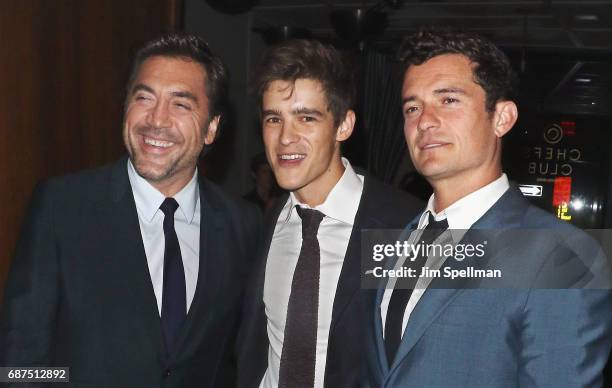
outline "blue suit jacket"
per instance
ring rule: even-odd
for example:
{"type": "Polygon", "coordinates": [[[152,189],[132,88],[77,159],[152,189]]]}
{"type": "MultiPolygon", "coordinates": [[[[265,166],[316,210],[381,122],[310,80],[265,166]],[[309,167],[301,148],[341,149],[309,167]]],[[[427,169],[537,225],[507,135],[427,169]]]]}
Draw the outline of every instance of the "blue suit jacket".
{"type": "MultiPolygon", "coordinates": [[[[379,288],[368,334],[368,357],[369,386],[375,387],[558,387],[601,386],[603,369],[612,345],[612,292],[601,289],[539,289],[543,269],[569,267],[570,277],[562,281],[575,287],[591,271],[586,264],[582,272],[578,266],[597,246],[582,231],[558,220],[527,202],[516,188],[511,188],[500,199],[471,229],[497,229],[501,242],[509,229],[552,229],[551,233],[525,238],[521,241],[505,241],[506,249],[497,249],[489,254],[489,265],[520,277],[522,283],[533,287],[442,289],[435,279],[420,300],[411,315],[395,359],[389,364],[386,358],[380,309],[384,288],[379,288]],[[571,279],[578,273],[580,279],[571,279]]],[[[445,264],[459,267],[467,264],[448,258],[445,264]]],[[[407,228],[417,228],[414,221],[407,228]]]]}

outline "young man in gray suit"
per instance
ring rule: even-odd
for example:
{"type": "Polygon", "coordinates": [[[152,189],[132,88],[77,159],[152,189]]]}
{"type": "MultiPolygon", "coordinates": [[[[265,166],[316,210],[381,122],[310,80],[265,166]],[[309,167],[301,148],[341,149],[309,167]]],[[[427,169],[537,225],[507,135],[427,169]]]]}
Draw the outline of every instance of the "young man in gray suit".
{"type": "MultiPolygon", "coordinates": [[[[540,289],[551,285],[545,281],[572,280],[571,272],[567,278],[556,277],[568,262],[579,275],[594,276],[585,264],[591,257],[584,249],[595,246],[583,232],[530,205],[509,182],[501,167],[501,138],[514,126],[518,115],[514,97],[515,78],[507,57],[486,39],[473,34],[421,32],[408,38],[402,50],[404,69],[402,96],[405,136],[413,164],[435,189],[425,211],[406,228],[416,234],[432,225],[439,230],[449,229],[454,242],[455,231],[466,230],[462,242],[472,241],[480,229],[489,231],[490,239],[483,268],[501,270],[508,287],[502,288],[477,278],[471,286],[452,288],[439,277],[412,290],[395,287],[396,282],[383,280],[376,296],[375,312],[370,320],[368,356],[369,382],[372,387],[524,387],[599,386],[612,341],[612,297],[608,289],[580,289],[579,282],[554,283],[553,289],[540,289]],[[545,229],[537,233],[519,233],[530,229],[545,229]],[[478,289],[475,285],[486,285],[489,289],[478,289]],[[556,274],[546,279],[546,273],[556,274]]],[[[423,257],[422,265],[465,269],[475,261],[431,256],[423,257]]]]}
{"type": "Polygon", "coordinates": [[[148,42],[137,52],[127,90],[123,128],[123,135],[128,154],[112,165],[48,180],[37,186],[16,251],[8,281],[0,326],[0,366],[41,367],[58,366],[70,368],[70,387],[217,387],[233,385],[231,355],[236,331],[244,277],[256,248],[259,216],[254,207],[228,197],[215,185],[198,175],[197,162],[204,146],[212,144],[217,134],[226,86],[226,71],[221,62],[200,38],[186,34],[169,34],[148,42]]]}

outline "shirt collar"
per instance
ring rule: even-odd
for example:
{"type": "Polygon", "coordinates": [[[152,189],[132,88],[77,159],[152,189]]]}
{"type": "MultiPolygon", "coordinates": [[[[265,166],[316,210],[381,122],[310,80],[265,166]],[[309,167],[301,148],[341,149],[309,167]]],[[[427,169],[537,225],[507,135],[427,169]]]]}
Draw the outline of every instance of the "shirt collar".
{"type": "MultiPolygon", "coordinates": [[[[145,179],[137,173],[129,157],[127,167],[129,180],[131,185],[137,209],[146,221],[151,222],[165,199],[165,196],[154,187],[145,179]]],[[[178,216],[190,224],[193,220],[197,204],[199,201],[199,190],[197,182],[197,167],[192,179],[173,197],[179,205],[179,211],[178,216]]]]}
{"type": "Polygon", "coordinates": [[[432,214],[437,222],[446,218],[449,225],[449,229],[458,231],[470,229],[474,223],[486,213],[510,187],[508,179],[504,172],[500,177],[492,182],[460,199],[445,209],[437,213],[434,211],[434,203],[435,199],[434,194],[430,195],[426,210],[420,217],[418,226],[419,230],[428,225],[428,213],[432,214]]]}
{"type": "MultiPolygon", "coordinates": [[[[363,190],[363,177],[355,173],[350,163],[346,158],[342,158],[342,162],[345,168],[343,175],[332,189],[323,203],[313,208],[322,212],[326,216],[347,224],[353,225],[354,221],[361,198],[361,194],[363,190]]],[[[301,203],[295,196],[293,192],[290,192],[289,204],[293,210],[296,205],[301,207],[310,208],[307,204],[301,203]]]]}

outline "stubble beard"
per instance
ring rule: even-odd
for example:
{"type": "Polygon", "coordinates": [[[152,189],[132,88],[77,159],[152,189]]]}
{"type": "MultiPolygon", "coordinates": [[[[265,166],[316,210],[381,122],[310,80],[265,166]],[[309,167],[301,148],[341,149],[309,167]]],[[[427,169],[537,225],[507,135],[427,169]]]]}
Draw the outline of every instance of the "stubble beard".
{"type": "Polygon", "coordinates": [[[153,167],[148,167],[149,163],[141,160],[141,159],[137,154],[133,153],[130,157],[136,171],[139,175],[145,179],[150,182],[161,182],[166,180],[172,177],[178,170],[180,159],[176,159],[172,160],[164,166],[161,167],[161,169],[153,167]]]}

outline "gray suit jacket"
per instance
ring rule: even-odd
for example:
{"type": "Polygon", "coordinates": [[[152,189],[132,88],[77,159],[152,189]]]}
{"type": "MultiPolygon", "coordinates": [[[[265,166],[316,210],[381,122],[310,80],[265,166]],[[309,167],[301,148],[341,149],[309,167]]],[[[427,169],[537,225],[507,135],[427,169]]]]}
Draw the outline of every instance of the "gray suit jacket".
{"type": "MultiPolygon", "coordinates": [[[[384,288],[378,290],[375,305],[368,332],[368,359],[369,385],[374,387],[556,387],[601,386],[603,369],[612,345],[612,292],[602,289],[559,289],[560,283],[573,288],[593,278],[588,256],[597,253],[600,248],[583,232],[558,220],[527,202],[516,188],[511,188],[500,199],[473,227],[463,239],[469,241],[477,229],[488,229],[496,241],[482,265],[491,268],[498,268],[513,276],[513,288],[475,288],[475,284],[447,289],[435,278],[413,310],[395,359],[389,364],[386,358],[380,309],[384,288]],[[522,234],[521,242],[512,240],[512,231],[522,229],[548,229],[547,233],[522,234]],[[553,273],[552,278],[542,277],[544,273],[553,273]],[[547,289],[550,280],[554,281],[553,289],[547,289]]],[[[466,259],[461,263],[449,257],[444,265],[459,268],[469,265],[466,259]]],[[[417,228],[413,222],[408,228],[417,228]]]]}

